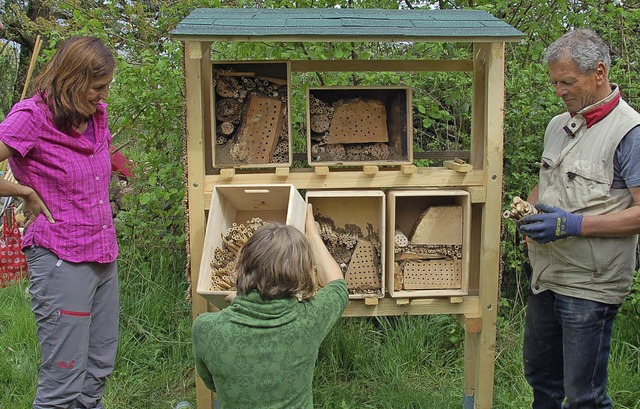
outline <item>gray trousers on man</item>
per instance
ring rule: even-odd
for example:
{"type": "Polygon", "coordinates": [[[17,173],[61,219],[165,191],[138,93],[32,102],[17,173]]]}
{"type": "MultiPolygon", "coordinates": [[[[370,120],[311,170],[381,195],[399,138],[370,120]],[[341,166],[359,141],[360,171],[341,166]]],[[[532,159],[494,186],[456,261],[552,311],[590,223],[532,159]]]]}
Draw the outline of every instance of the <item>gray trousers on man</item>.
{"type": "Polygon", "coordinates": [[[32,409],[58,408],[65,409],[85,408],[102,409],[102,396],[107,376],[111,374],[114,367],[118,342],[118,325],[119,305],[117,263],[69,263],[58,258],[55,254],[44,248],[34,246],[25,250],[29,271],[31,306],[36,320],[38,340],[40,344],[42,357],[38,386],[32,409]]]}

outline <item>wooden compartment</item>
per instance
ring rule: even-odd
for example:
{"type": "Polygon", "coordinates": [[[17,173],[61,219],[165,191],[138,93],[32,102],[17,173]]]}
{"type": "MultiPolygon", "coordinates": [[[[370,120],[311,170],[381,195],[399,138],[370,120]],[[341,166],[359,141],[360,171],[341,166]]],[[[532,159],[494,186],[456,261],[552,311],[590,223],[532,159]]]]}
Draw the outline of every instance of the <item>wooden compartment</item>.
{"type": "Polygon", "coordinates": [[[393,297],[413,297],[454,296],[467,295],[468,289],[470,239],[470,196],[467,191],[439,189],[396,189],[387,191],[387,263],[386,267],[387,287],[389,294],[393,297]]]}
{"type": "Polygon", "coordinates": [[[264,185],[236,185],[214,186],[210,205],[197,287],[197,292],[220,309],[229,305],[223,300],[231,291],[214,288],[214,280],[212,262],[216,249],[224,249],[223,234],[235,225],[245,225],[254,218],[259,218],[266,222],[279,222],[292,225],[304,233],[306,213],[306,204],[303,198],[293,185],[287,184],[268,184],[264,185]]]}
{"type": "Polygon", "coordinates": [[[290,64],[284,61],[237,61],[235,62],[217,62],[212,65],[213,87],[213,113],[214,117],[212,133],[214,137],[213,146],[213,166],[217,168],[264,168],[285,166],[289,167],[292,161],[289,77],[290,79],[290,64]]]}
{"type": "Polygon", "coordinates": [[[359,299],[371,297],[383,298],[385,291],[384,269],[385,265],[385,194],[380,190],[346,190],[324,191],[306,191],[306,201],[313,205],[314,217],[321,227],[321,234],[331,253],[341,266],[348,286],[351,299],[359,299]]]}
{"type": "Polygon", "coordinates": [[[386,165],[409,164],[413,159],[412,90],[408,87],[309,87],[307,91],[307,147],[308,161],[310,165],[363,165],[367,164],[386,165]]]}

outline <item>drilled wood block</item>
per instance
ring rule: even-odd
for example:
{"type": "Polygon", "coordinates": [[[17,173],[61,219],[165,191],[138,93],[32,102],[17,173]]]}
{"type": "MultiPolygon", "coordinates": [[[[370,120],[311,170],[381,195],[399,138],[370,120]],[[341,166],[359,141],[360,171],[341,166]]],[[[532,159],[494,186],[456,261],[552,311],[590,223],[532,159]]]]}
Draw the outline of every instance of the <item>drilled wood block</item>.
{"type": "Polygon", "coordinates": [[[373,244],[369,241],[363,240],[359,240],[345,275],[345,279],[349,289],[376,288],[380,288],[380,282],[376,270],[376,252],[373,244]]]}
{"type": "Polygon", "coordinates": [[[403,271],[403,284],[405,290],[453,289],[457,289],[461,287],[462,283],[462,260],[451,260],[443,259],[441,260],[432,260],[415,262],[411,261],[405,263],[403,271]]]}
{"type": "Polygon", "coordinates": [[[389,140],[387,126],[387,115],[385,106],[381,101],[375,100],[354,99],[344,101],[338,104],[335,110],[331,124],[327,141],[329,144],[344,143],[359,143],[386,142],[389,140]]]}
{"type": "Polygon", "coordinates": [[[249,97],[246,113],[243,117],[244,120],[239,128],[237,138],[240,145],[246,147],[248,154],[248,163],[263,164],[270,163],[280,131],[284,105],[280,99],[273,98],[257,95],[249,97]]]}

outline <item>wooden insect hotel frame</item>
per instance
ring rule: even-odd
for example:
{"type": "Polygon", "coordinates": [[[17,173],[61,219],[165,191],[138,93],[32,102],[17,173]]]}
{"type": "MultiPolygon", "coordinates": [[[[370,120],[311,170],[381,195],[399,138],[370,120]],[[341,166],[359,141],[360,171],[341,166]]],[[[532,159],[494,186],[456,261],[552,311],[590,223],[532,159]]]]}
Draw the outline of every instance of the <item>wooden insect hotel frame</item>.
{"type": "MultiPolygon", "coordinates": [[[[324,200],[332,197],[331,191],[385,191],[386,197],[366,193],[387,215],[376,220],[387,244],[382,250],[386,277],[381,277],[382,294],[351,297],[344,317],[362,316],[456,314],[465,330],[463,408],[492,408],[498,294],[499,288],[503,134],[505,43],[519,40],[523,33],[485,12],[473,10],[289,9],[194,9],[171,33],[173,38],[184,43],[188,236],[193,315],[217,308],[197,290],[205,244],[208,214],[228,210],[214,208],[221,187],[235,188],[249,194],[270,192],[270,186],[293,186],[295,190],[328,192],[306,200],[324,200]],[[410,133],[407,156],[396,163],[371,160],[344,169],[339,161],[322,161],[305,168],[291,168],[291,141],[282,143],[278,161],[270,160],[278,136],[291,133],[289,101],[282,94],[289,95],[288,83],[281,81],[290,73],[334,72],[468,72],[472,77],[471,145],[465,162],[448,156],[442,166],[420,167],[412,163],[410,133]],[[228,117],[216,118],[214,66],[226,63],[215,55],[215,43],[240,41],[281,43],[286,42],[335,43],[340,42],[466,42],[472,46],[472,58],[467,60],[302,60],[278,61],[286,75],[259,72],[261,67],[235,67],[239,74],[222,73],[223,78],[244,77],[228,80],[223,91],[231,97],[245,97],[233,91],[238,80],[261,89],[247,111],[267,106],[276,129],[270,134],[262,130],[264,138],[272,138],[269,144],[252,136],[248,126],[243,124],[248,142],[238,148],[238,158],[256,157],[264,164],[219,163],[213,151],[220,133],[233,133],[233,101],[229,101],[230,110],[217,112],[228,117]],[[422,209],[422,217],[441,223],[444,217],[463,219],[446,243],[429,243],[427,225],[415,226],[412,232],[395,232],[396,226],[383,226],[398,215],[391,213],[412,195],[413,190],[420,204],[444,193],[445,199],[432,199],[443,208],[430,213],[428,208],[422,209]],[[409,234],[421,240],[425,249],[440,246],[456,256],[456,273],[425,281],[424,274],[448,270],[447,263],[421,264],[412,259],[407,264],[406,283],[394,276],[400,263],[395,263],[390,239],[406,245],[409,234]],[[249,154],[251,143],[258,144],[259,154],[249,154]],[[432,289],[415,290],[424,280],[432,289]],[[401,191],[389,197],[391,191],[401,191]]],[[[213,408],[214,395],[196,378],[197,408],[213,408]]],[[[356,271],[359,275],[356,283],[375,283],[375,274],[364,275],[363,263],[356,271]]],[[[314,119],[320,127],[321,137],[326,137],[327,119],[314,119]]],[[[371,247],[363,246],[363,256],[372,253],[371,247]]],[[[366,108],[374,113],[379,109],[372,105],[366,108]]],[[[218,220],[232,221],[217,213],[218,220]]],[[[309,155],[307,161],[314,162],[314,155],[309,155]]],[[[335,200],[345,199],[336,194],[335,200]]]]}

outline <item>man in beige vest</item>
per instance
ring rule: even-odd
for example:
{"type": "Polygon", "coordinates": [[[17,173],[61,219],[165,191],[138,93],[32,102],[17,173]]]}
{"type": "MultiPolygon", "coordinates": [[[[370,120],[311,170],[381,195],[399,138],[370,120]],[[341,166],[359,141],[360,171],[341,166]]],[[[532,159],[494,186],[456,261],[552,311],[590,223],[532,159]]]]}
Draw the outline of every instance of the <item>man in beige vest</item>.
{"type": "Polygon", "coordinates": [[[548,125],[545,133],[539,183],[527,199],[536,206],[540,213],[525,218],[519,229],[527,238],[532,269],[531,288],[528,300],[523,352],[525,377],[533,389],[533,408],[556,409],[612,408],[612,402],[606,391],[607,371],[613,324],[619,306],[629,292],[636,267],[636,246],[640,229],[640,157],[640,115],[623,100],[618,86],[609,82],[608,75],[611,63],[608,47],[594,31],[581,29],[566,34],[549,46],[546,56],[551,82],[568,111],[553,118],[548,125]]]}

